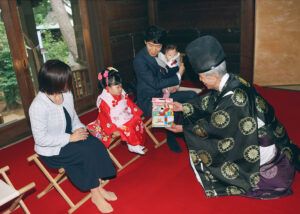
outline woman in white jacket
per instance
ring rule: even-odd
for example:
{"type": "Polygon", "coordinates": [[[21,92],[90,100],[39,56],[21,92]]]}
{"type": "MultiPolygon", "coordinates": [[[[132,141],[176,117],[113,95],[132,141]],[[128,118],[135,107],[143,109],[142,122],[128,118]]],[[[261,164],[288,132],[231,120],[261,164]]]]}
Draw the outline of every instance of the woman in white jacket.
{"type": "Polygon", "coordinates": [[[112,206],[106,201],[113,201],[118,199],[113,192],[105,191],[100,184],[101,179],[108,179],[116,176],[116,171],[104,145],[99,140],[88,133],[85,127],[80,121],[74,109],[73,97],[71,92],[72,80],[71,68],[66,64],[58,60],[48,60],[42,67],[38,75],[39,88],[39,92],[30,106],[29,113],[32,131],[35,142],[35,150],[40,156],[43,162],[48,166],[52,168],[64,168],[72,183],[82,191],[91,190],[92,201],[102,213],[108,213],[113,211],[112,206]]]}

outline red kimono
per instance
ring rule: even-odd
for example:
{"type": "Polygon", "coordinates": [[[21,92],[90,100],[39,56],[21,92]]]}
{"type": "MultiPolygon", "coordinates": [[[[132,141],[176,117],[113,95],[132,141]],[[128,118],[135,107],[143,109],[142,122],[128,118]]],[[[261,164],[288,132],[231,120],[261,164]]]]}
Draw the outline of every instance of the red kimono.
{"type": "Polygon", "coordinates": [[[119,131],[122,141],[125,141],[129,144],[134,146],[143,144],[144,138],[144,130],[143,123],[141,117],[143,113],[128,97],[124,90],[120,96],[114,96],[109,93],[105,88],[97,100],[97,105],[99,109],[99,113],[96,121],[88,125],[88,128],[92,134],[98,138],[103,142],[106,147],[109,147],[112,137],[113,132],[119,131]]]}

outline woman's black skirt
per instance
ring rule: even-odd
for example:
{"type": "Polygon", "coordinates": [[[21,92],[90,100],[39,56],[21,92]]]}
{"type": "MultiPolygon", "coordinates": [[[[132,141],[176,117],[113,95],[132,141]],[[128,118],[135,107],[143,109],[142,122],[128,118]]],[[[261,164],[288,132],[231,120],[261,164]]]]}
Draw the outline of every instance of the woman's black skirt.
{"type": "Polygon", "coordinates": [[[99,179],[108,179],[113,177],[117,174],[114,166],[112,162],[104,145],[96,138],[90,135],[87,140],[69,143],[62,148],[59,155],[49,157],[41,156],[42,161],[48,166],[52,168],[64,168],[68,177],[69,177],[72,183],[82,191],[86,191],[99,186],[99,179]]]}

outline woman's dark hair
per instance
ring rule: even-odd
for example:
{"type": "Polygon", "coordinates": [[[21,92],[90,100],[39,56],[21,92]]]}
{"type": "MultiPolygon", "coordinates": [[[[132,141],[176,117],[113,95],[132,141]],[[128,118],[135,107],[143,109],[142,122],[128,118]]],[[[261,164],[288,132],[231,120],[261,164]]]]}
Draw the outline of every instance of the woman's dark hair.
{"type": "Polygon", "coordinates": [[[39,91],[46,93],[50,95],[63,92],[70,91],[72,88],[72,77],[71,68],[65,63],[59,60],[47,60],[41,68],[38,74],[39,91]]]}
{"type": "Polygon", "coordinates": [[[98,85],[99,89],[103,89],[107,87],[108,86],[110,86],[122,84],[122,81],[121,76],[117,69],[110,67],[105,69],[98,74],[98,85]]]}
{"type": "Polygon", "coordinates": [[[144,40],[147,42],[153,42],[155,44],[163,44],[165,40],[166,35],[166,31],[156,26],[152,25],[148,27],[145,33],[144,40]]]}

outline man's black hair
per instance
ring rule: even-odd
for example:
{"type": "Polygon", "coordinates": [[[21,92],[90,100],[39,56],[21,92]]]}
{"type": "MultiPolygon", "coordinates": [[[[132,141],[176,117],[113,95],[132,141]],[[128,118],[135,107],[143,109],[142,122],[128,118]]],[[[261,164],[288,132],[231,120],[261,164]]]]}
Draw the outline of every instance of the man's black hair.
{"type": "Polygon", "coordinates": [[[155,44],[164,44],[165,39],[166,35],[166,31],[159,27],[154,25],[152,25],[148,27],[145,33],[144,41],[145,40],[147,42],[153,42],[155,44]]]}

